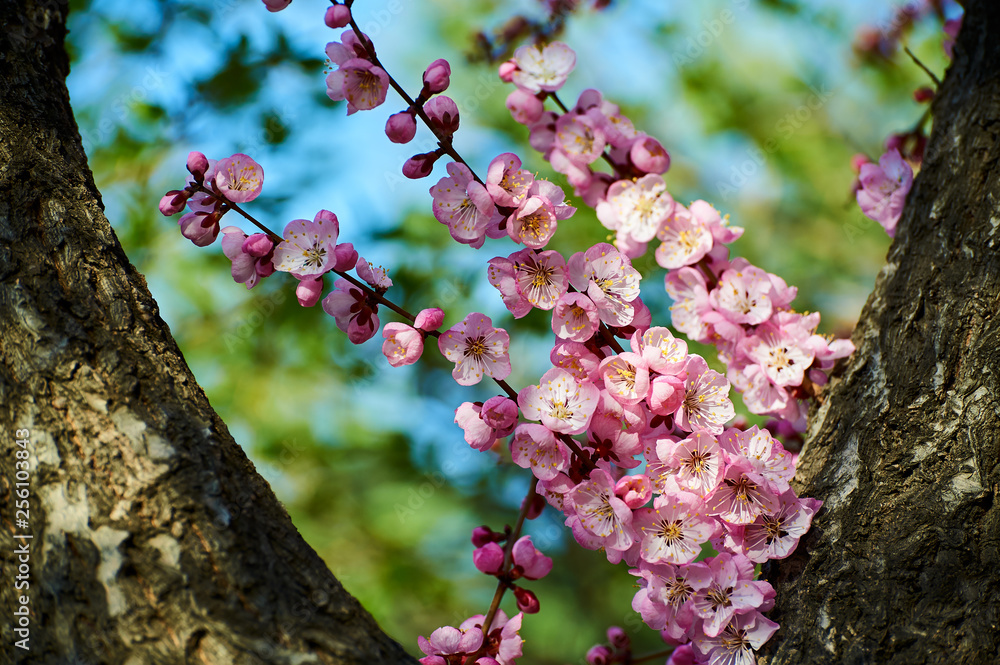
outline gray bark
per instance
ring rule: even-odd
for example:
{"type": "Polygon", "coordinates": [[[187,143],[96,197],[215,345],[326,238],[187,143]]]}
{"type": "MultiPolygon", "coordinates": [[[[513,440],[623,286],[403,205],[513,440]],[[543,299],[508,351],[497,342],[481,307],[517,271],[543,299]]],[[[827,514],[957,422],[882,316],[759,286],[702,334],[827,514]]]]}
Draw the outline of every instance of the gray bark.
{"type": "Polygon", "coordinates": [[[796,553],[773,570],[778,602],[772,617],[783,625],[768,646],[767,663],[995,663],[1000,661],[1000,508],[995,501],[1000,481],[1000,99],[1000,5],[991,0],[970,0],[951,66],[933,104],[934,125],[922,171],[916,179],[887,260],[853,337],[858,348],[841,379],[833,384],[815,415],[800,463],[799,492],[827,502],[796,553]]]}
{"type": "Polygon", "coordinates": [[[32,534],[32,540],[4,539],[0,591],[0,662],[64,663],[415,663],[344,589],[295,529],[287,514],[212,409],[187,366],[141,276],[129,262],[110,227],[86,161],[64,83],[69,67],[64,45],[67,3],[38,0],[0,2],[0,377],[0,524],[5,534],[32,534]],[[14,523],[16,433],[28,429],[30,494],[28,527],[14,523]],[[21,594],[29,597],[30,652],[16,647],[11,616],[21,594]],[[14,590],[18,561],[11,548],[29,542],[30,589],[14,590]]]}

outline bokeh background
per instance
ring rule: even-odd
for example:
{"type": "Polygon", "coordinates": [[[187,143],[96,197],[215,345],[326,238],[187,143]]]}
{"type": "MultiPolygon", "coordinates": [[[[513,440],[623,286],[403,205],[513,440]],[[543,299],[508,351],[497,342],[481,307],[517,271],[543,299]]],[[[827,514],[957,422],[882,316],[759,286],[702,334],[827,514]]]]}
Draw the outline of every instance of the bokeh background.
{"type": "MultiPolygon", "coordinates": [[[[488,259],[512,252],[509,242],[490,241],[479,251],[455,244],[430,214],[429,187],[445,173],[443,159],[428,180],[406,181],[399,167],[431,133],[422,127],[411,146],[392,145],[382,132],[387,115],[404,107],[391,91],[386,106],[351,116],[324,95],[324,45],[340,35],[323,25],[320,0],[295,0],[287,11],[270,15],[259,1],[74,0],[70,22],[71,98],[87,152],[110,219],[130,259],[144,275],[194,373],[236,438],[287,507],[297,527],[344,584],[395,638],[417,655],[416,636],[487,610],[495,584],[472,567],[469,531],[483,522],[499,529],[514,518],[529,477],[501,454],[473,452],[452,420],[456,405],[496,394],[488,382],[467,390],[453,383],[448,364],[432,349],[417,366],[393,370],[381,356],[379,339],[354,348],[320,309],[298,307],[292,279],[278,273],[250,292],[233,282],[218,244],[200,250],[181,237],[175,221],[158,215],[157,204],[164,191],[183,185],[187,151],[199,150],[215,158],[246,152],[265,168],[264,193],[248,207],[275,230],[326,207],[339,215],[342,240],[353,242],[366,259],[388,268],[395,285],[388,295],[412,311],[437,305],[447,311],[446,327],[476,309],[506,328],[513,322],[485,278],[488,259]]],[[[904,55],[866,59],[851,49],[856,32],[863,24],[890,30],[893,5],[869,0],[711,0],[697,3],[656,0],[617,0],[600,13],[584,6],[569,17],[563,39],[578,52],[578,65],[561,96],[570,103],[585,88],[596,87],[672,153],[667,187],[683,203],[703,197],[747,229],[732,251],[800,287],[797,310],[823,312],[822,332],[850,334],[891,242],[878,225],[865,219],[852,201],[850,156],[860,151],[877,158],[886,134],[911,128],[923,112],[910,93],[929,78],[904,55]]],[[[453,64],[451,94],[463,112],[455,146],[480,172],[499,152],[514,151],[535,171],[565,185],[529,147],[525,130],[510,119],[494,65],[469,58],[477,31],[495,29],[516,14],[543,15],[534,0],[356,0],[355,13],[391,74],[415,95],[425,65],[442,56],[453,64]]],[[[610,625],[624,625],[638,642],[637,653],[663,646],[629,609],[635,585],[627,570],[575,545],[556,515],[547,512],[526,529],[558,565],[549,577],[533,584],[543,611],[525,620],[526,663],[577,663],[610,625]]],[[[535,382],[548,365],[548,317],[536,310],[512,330],[513,387],[535,382]]],[[[591,211],[584,209],[559,228],[553,246],[570,253],[608,237],[591,211]]],[[[939,76],[946,67],[939,22],[930,21],[907,36],[909,47],[939,76]]],[[[660,324],[670,323],[662,269],[645,262],[643,296],[660,324]]]]}

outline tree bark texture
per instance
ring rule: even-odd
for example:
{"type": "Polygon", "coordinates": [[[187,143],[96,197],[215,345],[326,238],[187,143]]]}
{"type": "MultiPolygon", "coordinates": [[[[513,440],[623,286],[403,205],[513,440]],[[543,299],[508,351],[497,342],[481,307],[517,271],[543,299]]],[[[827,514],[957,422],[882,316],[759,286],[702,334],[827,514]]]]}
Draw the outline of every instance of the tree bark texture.
{"type": "Polygon", "coordinates": [[[1000,5],[993,0],[970,0],[951,66],[933,104],[934,124],[921,172],[917,176],[887,260],[853,337],[857,349],[841,379],[832,385],[814,416],[801,459],[797,491],[827,502],[795,554],[770,571],[777,588],[777,608],[771,616],[783,626],[768,646],[767,663],[950,663],[987,664],[1000,662],[1000,507],[996,502],[1000,473],[1000,34],[1000,5]]]}
{"type": "Polygon", "coordinates": [[[107,221],[84,154],[64,83],[69,67],[64,45],[67,3],[41,0],[0,1],[0,437],[0,522],[4,535],[0,589],[0,662],[155,664],[159,663],[326,664],[415,663],[344,589],[295,529],[289,517],[210,406],[186,364],[140,274],[131,266],[107,221]],[[14,523],[16,431],[30,429],[30,490],[28,527],[14,523]],[[30,611],[30,652],[16,647],[11,614],[24,594],[30,611]],[[29,543],[29,589],[14,591],[19,562],[12,550],[29,543]],[[10,537],[29,532],[31,540],[10,537]]]}

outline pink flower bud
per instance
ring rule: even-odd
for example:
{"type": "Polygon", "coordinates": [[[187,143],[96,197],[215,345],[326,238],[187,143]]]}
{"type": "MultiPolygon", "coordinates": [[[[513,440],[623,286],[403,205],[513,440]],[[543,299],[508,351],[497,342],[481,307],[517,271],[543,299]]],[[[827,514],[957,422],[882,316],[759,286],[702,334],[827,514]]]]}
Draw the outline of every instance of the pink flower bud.
{"type": "Polygon", "coordinates": [[[170,216],[183,210],[190,195],[187,191],[171,190],[162,197],[159,206],[159,211],[165,216],[170,216]]]}
{"type": "Polygon", "coordinates": [[[242,245],[242,251],[256,258],[260,258],[265,256],[272,251],[274,244],[272,240],[264,233],[256,233],[246,238],[242,245]]]}
{"type": "Polygon", "coordinates": [[[499,68],[498,73],[501,80],[507,83],[512,82],[514,73],[518,70],[517,63],[513,60],[508,60],[500,65],[499,68]]]}
{"type": "Polygon", "coordinates": [[[442,92],[447,89],[450,83],[450,76],[451,70],[450,65],[446,59],[438,59],[431,63],[423,74],[424,89],[431,94],[436,94],[442,92]]]}
{"type": "Polygon", "coordinates": [[[411,179],[417,179],[427,177],[432,172],[434,163],[440,157],[442,153],[438,151],[431,152],[415,155],[407,160],[404,164],[402,171],[404,176],[411,179]]]}
{"type": "Polygon", "coordinates": [[[423,334],[407,324],[396,322],[386,323],[383,329],[383,338],[387,341],[383,342],[382,351],[392,367],[398,367],[415,363],[421,357],[424,347],[423,334]]]}
{"type": "Polygon", "coordinates": [[[538,612],[540,608],[539,602],[536,595],[531,591],[514,585],[513,589],[518,609],[526,614],[533,614],[538,612]]]}
{"type": "Polygon", "coordinates": [[[457,106],[453,100],[449,97],[442,95],[429,100],[424,106],[424,110],[431,121],[432,126],[448,137],[452,135],[459,129],[459,112],[457,106]]]}
{"type": "MultiPolygon", "coordinates": [[[[504,431],[509,434],[517,424],[519,413],[517,403],[505,396],[495,396],[485,401],[481,413],[481,417],[488,426],[494,429],[504,431]]],[[[506,436],[502,433],[497,436],[506,436]]]]}
{"type": "Polygon", "coordinates": [[[595,645],[586,653],[586,659],[589,665],[608,665],[611,655],[611,651],[606,645],[595,645]]]}
{"type": "Polygon", "coordinates": [[[479,548],[489,543],[494,542],[502,536],[493,531],[487,526],[483,525],[473,529],[472,533],[471,540],[475,547],[479,548]]]}
{"type": "Polygon", "coordinates": [[[607,631],[607,636],[611,645],[618,649],[627,649],[630,644],[629,638],[622,628],[615,626],[610,626],[607,631]]]}
{"type": "Polygon", "coordinates": [[[647,476],[642,474],[631,476],[625,476],[618,481],[615,487],[615,494],[631,509],[635,510],[642,507],[649,501],[652,496],[652,486],[647,476]]]}
{"type": "Polygon", "coordinates": [[[629,154],[630,159],[633,165],[640,170],[649,173],[663,174],[670,168],[670,158],[668,153],[656,139],[647,136],[639,139],[632,143],[629,154]]]}
{"type": "Polygon", "coordinates": [[[275,272],[275,268],[272,260],[259,260],[256,264],[256,272],[260,278],[267,277],[275,272]]]}
{"type": "Polygon", "coordinates": [[[474,565],[477,569],[486,574],[493,575],[497,574],[501,569],[503,565],[504,557],[503,549],[495,542],[490,542],[476,549],[473,554],[474,565]]]}
{"type": "Polygon", "coordinates": [[[306,279],[299,281],[296,291],[296,296],[301,307],[311,307],[315,305],[322,294],[323,284],[322,277],[314,279],[306,279]]]}
{"type": "Polygon", "coordinates": [[[676,412],[682,404],[685,393],[685,381],[677,376],[664,375],[656,377],[651,383],[647,399],[651,411],[658,415],[670,415],[676,412]]]}
{"type": "Polygon", "coordinates": [[[533,520],[539,517],[542,513],[547,503],[544,495],[535,493],[532,498],[524,517],[528,520],[533,520]]]}
{"type": "Polygon", "coordinates": [[[344,28],[349,24],[351,16],[350,9],[344,5],[340,4],[336,4],[327,9],[325,15],[324,20],[327,26],[334,29],[344,28]]]}
{"type": "Polygon", "coordinates": [[[521,575],[527,579],[534,580],[543,578],[552,570],[553,560],[541,553],[533,544],[530,536],[522,536],[514,545],[512,549],[512,558],[514,565],[520,568],[521,575]]]}
{"type": "Polygon", "coordinates": [[[415,316],[414,327],[418,328],[425,331],[432,331],[436,330],[442,325],[444,317],[444,312],[439,308],[431,308],[422,310],[415,316]]]}
{"type": "Polygon", "coordinates": [[[544,111],[544,103],[534,95],[529,92],[520,89],[516,89],[509,94],[506,100],[506,106],[509,111],[516,122],[525,125],[533,124],[540,120],[544,111]]]}
{"type": "Polygon", "coordinates": [[[358,253],[354,248],[352,243],[341,243],[335,246],[334,254],[336,259],[333,269],[343,272],[348,271],[355,267],[359,257],[358,253]]]}
{"type": "Polygon", "coordinates": [[[187,164],[187,168],[199,183],[203,179],[205,174],[209,167],[208,161],[206,157],[202,152],[193,151],[189,153],[187,164]]]}
{"type": "Polygon", "coordinates": [[[189,212],[181,217],[178,221],[180,227],[183,235],[190,240],[197,246],[206,246],[214,242],[219,232],[219,226],[217,217],[203,213],[199,213],[189,212]],[[208,225],[204,226],[207,219],[208,225]]]}
{"type": "Polygon", "coordinates": [[[392,115],[388,118],[385,129],[385,133],[390,140],[395,143],[404,144],[409,142],[414,138],[417,126],[414,115],[408,111],[404,111],[392,115]]]}
{"type": "Polygon", "coordinates": [[[262,0],[267,9],[271,12],[277,12],[282,10],[286,8],[291,2],[291,0],[262,0]]]}

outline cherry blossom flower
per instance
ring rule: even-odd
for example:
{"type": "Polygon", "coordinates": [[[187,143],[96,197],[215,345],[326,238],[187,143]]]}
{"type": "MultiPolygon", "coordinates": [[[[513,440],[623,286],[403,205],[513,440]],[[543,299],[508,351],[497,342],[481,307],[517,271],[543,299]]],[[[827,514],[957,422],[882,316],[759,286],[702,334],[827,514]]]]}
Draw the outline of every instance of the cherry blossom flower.
{"type": "Polygon", "coordinates": [[[327,26],[333,29],[345,28],[350,22],[351,14],[350,10],[346,5],[340,4],[335,4],[327,8],[324,17],[324,21],[327,26]]]}
{"type": "Polygon", "coordinates": [[[628,180],[618,180],[608,190],[606,200],[597,206],[596,211],[599,219],[604,226],[618,232],[619,237],[630,237],[639,242],[648,242],[654,238],[674,211],[676,203],[666,189],[664,181],[659,175],[649,174],[636,181],[628,180]]]}
{"type": "Polygon", "coordinates": [[[499,257],[491,260],[489,278],[491,283],[498,288],[505,297],[505,303],[515,316],[522,315],[527,311],[520,299],[526,300],[529,305],[545,310],[553,309],[561,296],[567,292],[568,284],[565,262],[561,254],[553,250],[537,252],[529,248],[514,253],[505,259],[499,257]],[[519,298],[516,302],[511,298],[510,289],[512,284],[519,298]]]}
{"type": "MultiPolygon", "coordinates": [[[[497,612],[489,629],[484,631],[486,635],[484,640],[486,653],[490,659],[495,658],[495,662],[499,665],[513,665],[514,661],[522,655],[522,649],[523,641],[518,633],[522,624],[523,615],[520,613],[509,619],[501,608],[497,612]]],[[[476,615],[464,621],[459,628],[464,631],[477,627],[481,629],[485,620],[485,615],[476,615]]],[[[483,665],[494,665],[491,663],[484,663],[481,658],[476,664],[483,665]]]]}
{"type": "Polygon", "coordinates": [[[422,652],[429,656],[449,656],[455,654],[472,654],[481,647],[484,637],[482,629],[474,626],[464,627],[464,623],[462,628],[456,628],[449,626],[439,628],[432,633],[429,639],[419,636],[418,645],[422,652]]]}
{"type": "Polygon", "coordinates": [[[602,129],[589,116],[570,113],[561,115],[556,124],[556,147],[569,159],[581,165],[586,165],[592,163],[601,157],[606,146],[606,138],[602,129]]]}
{"type": "Polygon", "coordinates": [[[358,276],[377,292],[383,294],[392,286],[392,282],[388,275],[388,271],[384,268],[380,266],[376,268],[372,263],[367,261],[362,257],[358,257],[355,267],[358,276]]]}
{"type": "Polygon", "coordinates": [[[613,482],[609,474],[602,469],[594,469],[589,479],[579,484],[572,492],[571,497],[581,525],[586,531],[599,538],[604,548],[620,551],[629,549],[635,540],[635,533],[632,526],[633,513],[623,501],[615,495],[613,482]]]}
{"type": "Polygon", "coordinates": [[[792,459],[780,442],[773,439],[769,431],[755,426],[743,431],[733,428],[725,432],[719,439],[720,446],[732,457],[737,457],[746,461],[752,469],[767,481],[778,492],[786,491],[795,473],[795,467],[792,459]]]}
{"type": "Polygon", "coordinates": [[[821,501],[809,498],[799,499],[792,490],[788,489],[778,497],[778,510],[774,513],[763,513],[753,522],[744,526],[728,526],[733,540],[750,560],[759,563],[772,559],[784,559],[793,552],[800,538],[809,530],[812,518],[822,505],[821,501]]]}
{"type": "Polygon", "coordinates": [[[259,278],[273,273],[274,269],[272,261],[274,244],[267,235],[262,233],[254,234],[249,237],[240,229],[234,226],[230,226],[221,230],[223,237],[221,241],[223,252],[232,262],[232,275],[235,282],[246,284],[247,289],[253,288],[257,283],[259,278]]]}
{"type": "Polygon", "coordinates": [[[640,354],[625,352],[618,355],[611,356],[602,361],[599,370],[604,382],[605,388],[612,397],[622,404],[627,405],[636,404],[645,398],[649,389],[649,371],[648,364],[640,354]]]}
{"type": "Polygon", "coordinates": [[[694,264],[701,260],[713,248],[713,238],[708,226],[688,210],[678,205],[657,236],[661,241],[661,245],[656,249],[655,257],[658,264],[666,269],[675,269],[694,264]]]}
{"type": "Polygon", "coordinates": [[[685,431],[694,431],[698,429],[704,429],[714,434],[721,434],[724,426],[735,414],[735,410],[729,398],[730,382],[717,372],[708,368],[707,363],[699,356],[691,356],[687,365],[687,375],[684,400],[676,415],[677,426],[685,431]]]}
{"type": "Polygon", "coordinates": [[[569,449],[553,435],[552,431],[543,425],[531,423],[525,423],[517,426],[510,444],[513,463],[522,468],[530,468],[533,474],[540,480],[550,480],[569,467],[570,453],[569,449]]]}
{"type": "Polygon", "coordinates": [[[382,335],[385,340],[381,349],[391,366],[398,367],[412,364],[418,361],[422,354],[424,346],[424,338],[421,332],[406,324],[391,321],[384,326],[382,335]]]}
{"type": "Polygon", "coordinates": [[[496,204],[508,207],[517,207],[525,198],[534,181],[534,177],[529,170],[521,169],[522,162],[514,153],[503,153],[492,160],[488,168],[486,182],[487,189],[496,204]]]}
{"type": "Polygon", "coordinates": [[[675,302],[670,306],[673,327],[696,341],[707,341],[709,330],[703,319],[703,314],[711,310],[711,305],[704,275],[695,268],[686,267],[669,273],[665,279],[666,292],[675,302]]]}
{"type": "Polygon", "coordinates": [[[328,75],[326,81],[328,97],[334,101],[347,100],[348,116],[360,110],[369,110],[377,107],[385,102],[389,84],[389,77],[383,69],[362,57],[355,57],[338,63],[339,68],[328,75]]]}
{"type": "Polygon", "coordinates": [[[883,154],[879,160],[879,164],[865,164],[861,166],[859,180],[861,186],[856,195],[857,202],[866,216],[882,225],[890,237],[894,237],[897,224],[901,216],[906,197],[913,184],[913,170],[896,149],[892,149],[883,154]]]}
{"type": "Polygon", "coordinates": [[[490,575],[495,575],[502,569],[505,556],[502,548],[495,542],[489,542],[475,549],[473,553],[473,561],[475,566],[480,572],[490,575]]]}
{"type": "Polygon", "coordinates": [[[230,201],[237,203],[248,202],[258,197],[262,189],[264,175],[261,166],[248,156],[242,153],[238,153],[218,161],[216,166],[215,183],[222,194],[230,201]]]}
{"type": "Polygon", "coordinates": [[[545,246],[555,233],[558,221],[566,219],[573,215],[576,209],[564,203],[564,193],[561,188],[548,181],[536,179],[531,185],[525,198],[515,212],[508,220],[507,233],[515,242],[519,242],[530,248],[539,249],[545,246]]]}
{"type": "Polygon", "coordinates": [[[508,352],[509,336],[505,330],[494,327],[490,318],[480,313],[471,313],[461,322],[454,326],[439,337],[439,349],[446,358],[455,364],[452,375],[460,385],[473,385],[481,381],[484,374],[495,379],[502,380],[510,374],[511,368],[508,352]]]}
{"type": "Polygon", "coordinates": [[[567,292],[561,296],[554,307],[552,321],[552,329],[556,336],[562,339],[578,342],[584,342],[590,339],[598,329],[600,322],[600,318],[596,306],[592,300],[583,293],[575,292],[567,292]]]}
{"type": "Polygon", "coordinates": [[[735,458],[726,470],[722,481],[708,501],[708,512],[731,524],[737,525],[753,523],[761,513],[774,513],[778,508],[778,501],[761,475],[753,471],[751,466],[745,461],[735,458]]]}
{"type": "Polygon", "coordinates": [[[674,337],[667,327],[652,327],[640,334],[637,330],[630,339],[630,343],[632,351],[641,355],[649,365],[650,370],[664,374],[678,374],[683,370],[687,362],[687,343],[683,340],[674,337]]]}
{"type": "Polygon", "coordinates": [[[770,586],[767,582],[753,582],[753,564],[741,555],[731,555],[723,552],[707,563],[713,577],[711,583],[697,592],[691,602],[696,614],[706,620],[702,625],[705,635],[712,637],[717,636],[737,613],[746,613],[760,606],[764,600],[763,588],[770,586]]]}
{"type": "Polygon", "coordinates": [[[772,636],[779,626],[755,610],[746,613],[735,615],[725,628],[714,636],[705,635],[696,637],[693,643],[700,653],[712,664],[754,665],[755,659],[752,653],[758,649],[772,636]]]}
{"type": "Polygon", "coordinates": [[[445,91],[449,87],[451,70],[449,62],[445,59],[437,59],[429,65],[423,74],[422,79],[425,91],[430,94],[437,94],[445,91]]]}
{"type": "Polygon", "coordinates": [[[770,295],[772,284],[766,272],[753,266],[748,266],[742,269],[732,268],[723,272],[718,286],[710,296],[710,301],[720,313],[733,323],[755,325],[761,324],[769,318],[773,310],[770,295]]]}
{"type": "Polygon", "coordinates": [[[299,279],[323,274],[336,267],[350,269],[353,265],[337,266],[345,251],[341,251],[341,258],[337,253],[337,240],[339,232],[339,222],[335,214],[321,209],[312,222],[301,219],[289,222],[284,231],[283,240],[274,250],[274,264],[276,270],[291,273],[299,279]]]}
{"type": "Polygon", "coordinates": [[[555,91],[560,89],[575,66],[576,60],[575,52],[563,42],[554,42],[540,49],[536,46],[522,46],[515,50],[513,58],[517,68],[511,75],[512,82],[521,89],[534,93],[541,91],[555,91]]]}
{"type": "Polygon", "coordinates": [[[809,333],[797,327],[780,327],[772,321],[768,321],[756,328],[754,334],[741,342],[740,348],[749,359],[759,364],[764,373],[773,384],[783,387],[801,385],[804,379],[805,371],[813,362],[814,354],[808,346],[809,333]]]}
{"type": "Polygon", "coordinates": [[[459,129],[459,112],[456,103],[449,97],[442,95],[433,98],[424,104],[424,110],[430,121],[433,129],[437,130],[438,133],[445,136],[451,136],[459,129]]]}
{"type": "Polygon", "coordinates": [[[385,129],[385,133],[390,140],[395,143],[404,144],[408,143],[414,138],[417,126],[415,116],[413,112],[408,110],[393,114],[388,118],[385,129]]]}
{"type": "Polygon", "coordinates": [[[377,313],[377,303],[369,301],[368,296],[359,288],[344,278],[340,278],[334,284],[335,289],[323,299],[322,306],[325,312],[335,318],[338,328],[347,333],[349,340],[355,344],[360,344],[374,336],[379,327],[380,323],[377,313]]]}
{"type": "Polygon", "coordinates": [[[573,435],[585,431],[598,404],[599,389],[591,383],[580,383],[566,370],[554,368],[546,372],[538,385],[530,385],[521,390],[518,396],[518,404],[524,417],[530,420],[539,420],[552,431],[573,435]]]}
{"type": "Polygon", "coordinates": [[[685,638],[688,631],[698,619],[693,610],[691,602],[696,592],[708,586],[712,580],[712,574],[707,564],[698,562],[677,566],[665,563],[652,563],[642,560],[638,568],[629,572],[639,577],[640,590],[636,594],[632,602],[633,609],[640,613],[645,623],[655,630],[663,630],[672,640],[679,641],[685,638]]]}
{"type": "Polygon", "coordinates": [[[541,553],[533,544],[530,536],[523,536],[514,543],[512,550],[512,560],[514,564],[514,571],[526,579],[535,580],[543,578],[552,570],[553,560],[541,553]]]}
{"type": "Polygon", "coordinates": [[[517,122],[524,125],[529,125],[540,120],[544,112],[544,103],[533,94],[521,89],[514,89],[507,97],[505,101],[505,105],[510,112],[513,119],[517,122]]]}
{"type": "Polygon", "coordinates": [[[651,563],[666,562],[674,564],[685,564],[694,560],[701,553],[701,545],[715,536],[720,528],[717,520],[705,517],[702,513],[702,502],[698,496],[685,492],[663,494],[656,498],[652,508],[641,508],[634,514],[633,525],[642,540],[640,557],[651,563]]]}
{"type": "Polygon", "coordinates": [[[196,212],[190,212],[179,217],[178,224],[184,237],[189,239],[197,246],[202,247],[213,243],[217,237],[220,230],[219,221],[220,215],[216,213],[196,212]]]}
{"type": "MultiPolygon", "coordinates": [[[[569,371],[578,382],[592,381],[596,379],[600,361],[596,354],[586,347],[583,343],[574,341],[560,341],[553,348],[550,354],[550,360],[553,366],[569,371]]],[[[596,323],[596,312],[594,318],[596,323]]]]}
{"type": "Polygon", "coordinates": [[[714,491],[720,482],[725,467],[724,454],[715,437],[707,430],[697,430],[688,437],[676,443],[665,441],[657,445],[657,456],[671,468],[677,468],[676,479],[678,486],[699,496],[706,497],[714,491]]]}
{"type": "Polygon", "coordinates": [[[631,322],[636,310],[631,302],[638,299],[640,275],[632,266],[630,261],[611,245],[606,243],[598,243],[585,252],[574,254],[568,262],[570,280],[574,287],[588,295],[596,307],[600,320],[612,326],[626,326],[631,322]]]}
{"type": "Polygon", "coordinates": [[[499,237],[502,232],[496,232],[502,218],[485,187],[474,180],[471,170],[463,164],[456,162],[450,162],[447,167],[449,177],[443,178],[429,190],[433,198],[433,213],[436,219],[443,224],[447,225],[452,236],[456,241],[477,248],[482,247],[486,236],[499,237]]]}

